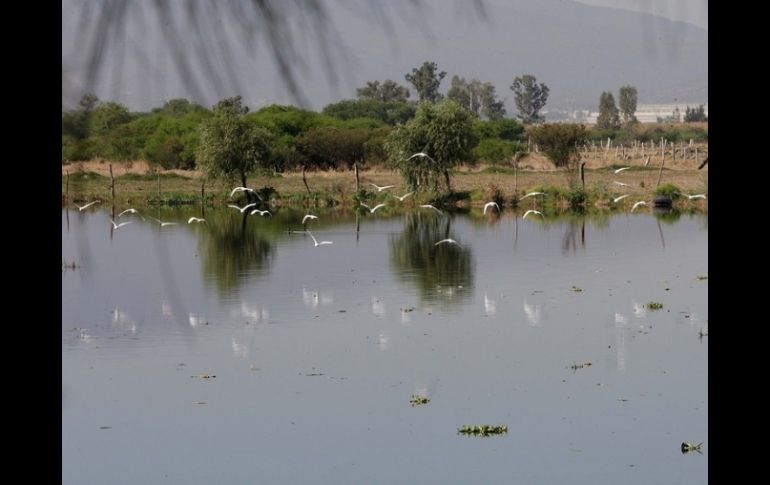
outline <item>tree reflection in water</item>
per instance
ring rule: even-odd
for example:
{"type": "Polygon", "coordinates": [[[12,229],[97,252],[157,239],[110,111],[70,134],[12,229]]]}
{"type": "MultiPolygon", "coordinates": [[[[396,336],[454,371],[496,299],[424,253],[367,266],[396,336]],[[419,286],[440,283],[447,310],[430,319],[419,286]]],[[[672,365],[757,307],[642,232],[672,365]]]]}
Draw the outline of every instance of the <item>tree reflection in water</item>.
{"type": "Polygon", "coordinates": [[[454,238],[451,229],[451,217],[418,213],[406,213],[404,231],[390,239],[391,264],[400,280],[416,284],[420,298],[428,302],[450,305],[457,304],[472,297],[475,266],[470,247],[464,245],[446,244],[435,246],[436,242],[448,238],[454,238]]]}

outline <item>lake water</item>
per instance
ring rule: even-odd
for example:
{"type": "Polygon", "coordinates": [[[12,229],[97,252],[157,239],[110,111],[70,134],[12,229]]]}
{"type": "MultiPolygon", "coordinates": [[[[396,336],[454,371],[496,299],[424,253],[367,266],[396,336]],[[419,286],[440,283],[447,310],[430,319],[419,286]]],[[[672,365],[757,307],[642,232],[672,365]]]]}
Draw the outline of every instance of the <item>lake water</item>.
{"type": "Polygon", "coordinates": [[[125,215],[133,223],[114,230],[107,209],[62,210],[62,483],[197,483],[324,484],[356,483],[707,484],[708,425],[708,230],[707,215],[631,214],[521,218],[522,213],[482,216],[480,211],[449,216],[428,211],[364,213],[323,212],[307,226],[318,241],[331,240],[334,244],[315,247],[309,234],[301,233],[303,211],[282,209],[272,218],[242,215],[232,209],[205,211],[206,224],[186,224],[199,209],[155,210],[144,215],[180,224],[162,227],[154,220],[125,215]],[[508,425],[508,434],[486,437],[459,435],[461,425],[508,425]],[[681,442],[703,443],[702,454],[680,452],[681,442]],[[426,405],[410,405],[413,394],[431,399],[426,405]],[[659,311],[646,308],[650,302],[663,303],[659,311]],[[452,237],[459,245],[434,243],[452,237]]]}

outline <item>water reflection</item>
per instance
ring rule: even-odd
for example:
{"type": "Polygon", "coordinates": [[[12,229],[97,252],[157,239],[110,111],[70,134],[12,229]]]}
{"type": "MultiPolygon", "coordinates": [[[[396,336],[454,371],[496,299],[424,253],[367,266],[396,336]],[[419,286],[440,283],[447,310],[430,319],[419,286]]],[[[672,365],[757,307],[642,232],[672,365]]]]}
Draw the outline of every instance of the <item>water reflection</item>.
{"type": "Polygon", "coordinates": [[[523,307],[526,318],[530,326],[537,327],[541,325],[542,317],[542,304],[529,304],[525,298],[523,302],[523,307]]]}
{"type": "Polygon", "coordinates": [[[235,291],[253,274],[264,275],[268,273],[273,255],[273,243],[261,234],[256,227],[249,227],[249,220],[256,220],[246,215],[231,218],[232,214],[225,214],[225,217],[207,218],[207,230],[197,232],[199,236],[199,251],[202,257],[203,273],[208,278],[213,278],[219,291],[223,294],[229,294],[235,291]]]}
{"type": "Polygon", "coordinates": [[[447,305],[454,306],[472,297],[472,289],[475,269],[470,246],[465,245],[447,244],[435,245],[442,239],[455,238],[451,227],[452,217],[439,217],[418,212],[405,214],[404,228],[401,234],[392,236],[390,242],[390,261],[395,273],[400,280],[416,284],[419,296],[427,302],[440,302],[447,305]]]}

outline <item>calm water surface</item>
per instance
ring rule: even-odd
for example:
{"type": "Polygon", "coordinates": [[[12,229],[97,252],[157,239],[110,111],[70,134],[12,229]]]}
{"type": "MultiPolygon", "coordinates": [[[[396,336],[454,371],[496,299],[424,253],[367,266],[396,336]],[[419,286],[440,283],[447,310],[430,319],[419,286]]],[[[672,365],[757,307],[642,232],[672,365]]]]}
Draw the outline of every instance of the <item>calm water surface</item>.
{"type": "Polygon", "coordinates": [[[199,210],[162,210],[144,215],[181,224],[163,227],[151,219],[122,216],[133,223],[113,231],[108,210],[62,211],[62,259],[77,266],[62,271],[62,483],[352,483],[707,484],[708,436],[707,363],[708,279],[708,216],[633,214],[541,218],[508,212],[487,218],[478,211],[449,217],[427,212],[352,214],[316,212],[321,218],[307,225],[317,239],[334,243],[317,247],[302,229],[302,212],[284,209],[271,218],[242,215],[233,210],[206,210],[206,224],[185,224],[199,210]],[[457,434],[460,425],[506,424],[508,434],[485,438],[457,434]],[[703,442],[703,454],[679,452],[682,441],[703,442]],[[428,405],[410,406],[412,394],[429,397],[428,405]],[[660,311],[645,308],[652,301],[664,304],[660,311]],[[445,237],[461,243],[434,245],[445,237]]]}

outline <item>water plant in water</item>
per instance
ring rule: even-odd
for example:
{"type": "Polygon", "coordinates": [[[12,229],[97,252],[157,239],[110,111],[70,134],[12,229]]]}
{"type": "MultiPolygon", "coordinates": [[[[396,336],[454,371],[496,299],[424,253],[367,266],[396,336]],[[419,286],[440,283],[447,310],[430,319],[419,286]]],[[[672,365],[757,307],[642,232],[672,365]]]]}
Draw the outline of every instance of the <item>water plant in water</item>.
{"type": "Polygon", "coordinates": [[[578,287],[573,285],[572,287],[572,291],[576,292],[580,292],[584,291],[582,289],[578,287]]]}
{"type": "Polygon", "coordinates": [[[649,310],[658,310],[663,308],[663,304],[658,302],[651,301],[646,305],[649,310]]]}
{"type": "Polygon", "coordinates": [[[485,436],[507,434],[508,430],[507,425],[464,425],[458,429],[458,433],[468,435],[485,436]]]}
{"type": "Polygon", "coordinates": [[[698,445],[691,443],[687,442],[683,442],[681,445],[681,451],[683,454],[688,453],[695,451],[696,451],[701,454],[702,454],[702,452],[701,447],[703,443],[702,442],[697,444],[698,445]]]}
{"type": "Polygon", "coordinates": [[[410,402],[413,406],[426,404],[431,401],[430,400],[430,399],[424,396],[412,395],[410,402]]]}

